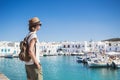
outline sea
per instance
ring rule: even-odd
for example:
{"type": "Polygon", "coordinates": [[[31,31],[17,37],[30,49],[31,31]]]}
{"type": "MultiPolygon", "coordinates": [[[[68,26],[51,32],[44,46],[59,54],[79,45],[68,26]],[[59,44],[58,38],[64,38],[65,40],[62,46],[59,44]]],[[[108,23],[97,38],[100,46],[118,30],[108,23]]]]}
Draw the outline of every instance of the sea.
{"type": "MultiPolygon", "coordinates": [[[[76,56],[48,56],[44,57],[40,57],[41,65],[42,63],[43,76],[43,80],[120,80],[120,69],[104,68],[89,68],[87,65],[87,64],[78,63],[76,60],[77,59],[76,56]]],[[[2,73],[6,75],[10,80],[27,80],[26,75],[25,69],[25,65],[24,62],[21,61],[17,58],[11,58],[13,59],[5,58],[0,58],[0,73],[2,73]]]]}

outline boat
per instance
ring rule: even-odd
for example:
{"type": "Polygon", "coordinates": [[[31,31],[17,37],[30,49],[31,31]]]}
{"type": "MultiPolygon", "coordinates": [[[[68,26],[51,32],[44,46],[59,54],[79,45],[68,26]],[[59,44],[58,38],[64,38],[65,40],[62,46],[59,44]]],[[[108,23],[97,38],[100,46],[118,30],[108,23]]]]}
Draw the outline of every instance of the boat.
{"type": "Polygon", "coordinates": [[[87,61],[89,67],[97,67],[95,68],[100,67],[108,67],[109,66],[107,60],[106,60],[102,58],[97,59],[99,58],[90,58],[92,59],[87,61]]]}
{"type": "Polygon", "coordinates": [[[60,56],[66,54],[62,51],[59,51],[57,54],[60,56]]]}
{"type": "Polygon", "coordinates": [[[87,63],[87,62],[89,59],[89,57],[85,56],[80,56],[78,57],[77,58],[77,62],[80,63],[87,63]]]}
{"type": "Polygon", "coordinates": [[[14,58],[18,58],[18,55],[20,54],[14,54],[12,55],[14,58]]]}
{"type": "Polygon", "coordinates": [[[120,68],[120,59],[116,60],[114,60],[111,65],[111,67],[115,69],[116,68],[120,68]]]}
{"type": "Polygon", "coordinates": [[[82,57],[84,56],[79,56],[78,58],[77,56],[77,61],[78,63],[82,63],[84,58],[82,57]]]}
{"type": "Polygon", "coordinates": [[[5,55],[4,58],[13,58],[13,55],[11,54],[7,54],[9,55],[5,55]]]}
{"type": "Polygon", "coordinates": [[[120,57],[120,52],[109,52],[105,54],[109,55],[110,58],[112,62],[110,66],[110,67],[115,68],[120,68],[120,60],[119,55],[120,57]]]}
{"type": "Polygon", "coordinates": [[[85,54],[81,52],[73,52],[72,54],[71,52],[71,56],[81,56],[85,54]]]}
{"type": "Polygon", "coordinates": [[[106,62],[102,62],[97,60],[93,61],[88,62],[88,66],[91,67],[97,67],[95,68],[100,67],[108,67],[107,63],[106,62]]]}

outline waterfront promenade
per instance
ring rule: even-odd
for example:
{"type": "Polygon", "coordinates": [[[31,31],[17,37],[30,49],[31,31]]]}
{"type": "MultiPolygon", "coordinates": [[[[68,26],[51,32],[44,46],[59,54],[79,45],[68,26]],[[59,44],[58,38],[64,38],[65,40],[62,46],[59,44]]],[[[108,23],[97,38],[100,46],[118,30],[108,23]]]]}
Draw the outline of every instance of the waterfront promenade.
{"type": "Polygon", "coordinates": [[[0,80],[9,80],[4,74],[0,73],[0,80]]]}

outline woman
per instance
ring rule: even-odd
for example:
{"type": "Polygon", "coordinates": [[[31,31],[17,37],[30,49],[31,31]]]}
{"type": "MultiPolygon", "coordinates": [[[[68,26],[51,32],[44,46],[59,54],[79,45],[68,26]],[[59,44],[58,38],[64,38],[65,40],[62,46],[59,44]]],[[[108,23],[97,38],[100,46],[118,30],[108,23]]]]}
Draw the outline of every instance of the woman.
{"type": "Polygon", "coordinates": [[[38,40],[36,32],[40,29],[41,25],[41,23],[39,19],[40,18],[35,17],[29,20],[29,31],[30,31],[28,35],[26,36],[30,36],[28,40],[28,46],[29,46],[28,50],[29,48],[28,52],[31,58],[31,60],[30,61],[25,63],[26,72],[27,76],[27,80],[43,80],[42,72],[42,68],[40,63],[39,54],[40,53],[39,50],[39,40],[38,40]]]}

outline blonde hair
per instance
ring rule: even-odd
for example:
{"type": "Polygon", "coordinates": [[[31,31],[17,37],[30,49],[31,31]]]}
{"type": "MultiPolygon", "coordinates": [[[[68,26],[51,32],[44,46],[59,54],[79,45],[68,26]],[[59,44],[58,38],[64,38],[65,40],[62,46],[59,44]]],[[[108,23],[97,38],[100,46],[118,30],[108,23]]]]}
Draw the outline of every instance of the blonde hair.
{"type": "Polygon", "coordinates": [[[30,32],[34,32],[36,27],[36,25],[34,26],[29,26],[29,30],[30,32]]]}

